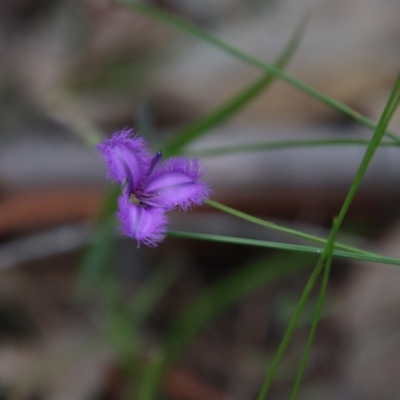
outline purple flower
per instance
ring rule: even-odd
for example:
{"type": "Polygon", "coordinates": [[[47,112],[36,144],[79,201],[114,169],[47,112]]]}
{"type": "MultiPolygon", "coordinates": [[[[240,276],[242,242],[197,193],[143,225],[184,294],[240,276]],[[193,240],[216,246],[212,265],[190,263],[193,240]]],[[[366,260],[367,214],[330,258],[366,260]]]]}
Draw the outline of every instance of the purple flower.
{"type": "Polygon", "coordinates": [[[150,246],[155,246],[164,238],[168,220],[164,212],[178,207],[184,210],[188,209],[192,204],[200,205],[209,197],[210,191],[207,185],[199,180],[204,173],[197,159],[192,160],[182,157],[169,159],[162,161],[161,151],[151,156],[146,148],[146,143],[143,138],[133,135],[133,129],[125,129],[114,134],[110,139],[106,139],[97,146],[108,165],[108,176],[122,186],[122,193],[118,202],[119,210],[117,214],[121,222],[121,229],[124,234],[137,240],[138,245],[142,242],[150,246]]]}

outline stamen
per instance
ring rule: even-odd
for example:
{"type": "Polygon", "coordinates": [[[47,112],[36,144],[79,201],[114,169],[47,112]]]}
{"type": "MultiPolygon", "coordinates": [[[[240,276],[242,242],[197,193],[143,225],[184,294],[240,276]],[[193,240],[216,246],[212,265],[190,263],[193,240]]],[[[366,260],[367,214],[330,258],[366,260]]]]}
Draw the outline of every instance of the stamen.
{"type": "Polygon", "coordinates": [[[140,205],[140,201],[134,194],[130,194],[129,198],[129,202],[136,205],[140,205]]]}
{"type": "Polygon", "coordinates": [[[158,151],[154,156],[151,161],[147,176],[148,177],[150,176],[154,169],[161,159],[162,157],[162,152],[160,151],[158,151]]]}

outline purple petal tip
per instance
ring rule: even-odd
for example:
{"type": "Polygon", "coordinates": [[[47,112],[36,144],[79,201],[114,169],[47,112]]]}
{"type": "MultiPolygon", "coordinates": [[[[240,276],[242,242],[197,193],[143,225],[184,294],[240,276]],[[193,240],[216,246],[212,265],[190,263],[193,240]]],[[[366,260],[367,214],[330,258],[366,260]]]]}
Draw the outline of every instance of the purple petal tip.
{"type": "Polygon", "coordinates": [[[167,229],[166,227],[168,220],[164,213],[164,210],[157,208],[146,208],[131,203],[127,197],[123,195],[119,199],[119,209],[117,215],[121,222],[121,231],[126,235],[137,240],[139,245],[142,242],[149,246],[154,247],[164,239],[167,229]]]}

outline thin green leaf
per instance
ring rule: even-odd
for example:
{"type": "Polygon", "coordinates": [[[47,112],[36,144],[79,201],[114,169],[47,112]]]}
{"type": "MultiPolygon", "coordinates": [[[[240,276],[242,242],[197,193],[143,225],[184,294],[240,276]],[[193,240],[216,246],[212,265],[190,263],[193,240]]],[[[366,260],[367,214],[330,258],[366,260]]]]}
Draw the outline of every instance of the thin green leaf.
{"type": "MultiPolygon", "coordinates": [[[[227,213],[256,224],[281,232],[304,239],[323,244],[327,244],[327,240],[319,237],[281,226],[272,222],[262,220],[262,219],[252,216],[212,200],[207,200],[206,203],[211,206],[219,210],[227,213]]],[[[335,245],[336,248],[352,252],[368,255],[368,254],[374,256],[374,254],[351,246],[346,245],[336,242],[335,245]]]]}
{"type": "MultiPolygon", "coordinates": [[[[124,6],[131,8],[143,14],[157,19],[165,23],[175,27],[184,32],[200,39],[236,58],[265,71],[270,72],[292,86],[316,99],[343,114],[346,115],[373,130],[377,128],[374,122],[348,106],[322,93],[314,88],[291,76],[272,64],[268,64],[254,57],[249,55],[222,41],[192,24],[149,5],[143,4],[133,0],[120,0],[119,3],[124,6]]],[[[395,141],[400,143],[400,138],[395,134],[389,131],[385,134],[395,141]]]]}
{"type": "MultiPolygon", "coordinates": [[[[237,153],[254,152],[272,150],[277,150],[308,147],[355,146],[369,146],[369,140],[357,139],[304,139],[302,140],[292,140],[276,141],[262,142],[247,144],[235,145],[215,147],[211,149],[195,150],[189,150],[185,151],[185,155],[192,157],[199,157],[203,158],[208,157],[212,157],[228,155],[237,153]]],[[[398,147],[400,143],[392,142],[382,142],[379,147],[398,147]]]]}
{"type": "Polygon", "coordinates": [[[370,162],[379,146],[391,119],[399,104],[400,74],[396,80],[387,104],[378,123],[376,130],[367,148],[364,156],[350,189],[338,216],[336,222],[333,226],[331,236],[335,237],[355,195],[365,174],[370,162]]]}
{"type": "Polygon", "coordinates": [[[291,396],[290,400],[294,400],[297,395],[298,390],[300,386],[302,378],[304,374],[307,362],[312,345],[322,310],[329,280],[330,271],[333,254],[332,250],[328,255],[328,259],[324,271],[323,279],[320,291],[318,298],[316,309],[312,322],[310,332],[302,359],[291,396]]]}
{"type": "MultiPolygon", "coordinates": [[[[181,238],[226,243],[275,249],[315,254],[322,254],[324,249],[316,247],[300,245],[296,245],[283,243],[252,239],[216,235],[173,231],[168,231],[167,235],[173,237],[177,237],[181,238]]],[[[338,257],[371,262],[377,262],[385,264],[400,266],[400,259],[392,258],[372,253],[354,252],[335,250],[333,254],[338,257]]]]}
{"type": "Polygon", "coordinates": [[[301,364],[290,400],[295,400],[300,386],[301,381],[307,362],[312,343],[315,335],[329,276],[329,271],[332,259],[333,249],[333,245],[341,225],[371,161],[381,141],[390,122],[400,103],[400,73],[395,82],[387,103],[378,123],[377,127],[363,158],[359,168],[351,186],[338,216],[334,223],[326,245],[315,269],[319,272],[323,267],[324,262],[327,260],[325,268],[326,268],[324,279],[318,304],[301,364]]]}
{"type": "Polygon", "coordinates": [[[298,322],[305,307],[312,290],[319,275],[320,271],[316,268],[315,268],[297,305],[293,315],[290,321],[287,329],[275,355],[272,361],[266,377],[260,390],[257,400],[264,400],[271,386],[277,370],[293,335],[296,329],[298,322]]]}
{"type": "MultiPolygon", "coordinates": [[[[268,72],[234,97],[218,108],[214,110],[209,114],[174,135],[170,141],[164,146],[163,153],[167,156],[180,153],[183,147],[194,140],[227,120],[248,104],[252,100],[264,91],[275,79],[275,75],[268,72]]],[[[289,42],[275,64],[276,66],[281,68],[285,67],[293,55],[303,37],[306,25],[306,19],[303,19],[299,25],[295,30],[289,42]]]]}

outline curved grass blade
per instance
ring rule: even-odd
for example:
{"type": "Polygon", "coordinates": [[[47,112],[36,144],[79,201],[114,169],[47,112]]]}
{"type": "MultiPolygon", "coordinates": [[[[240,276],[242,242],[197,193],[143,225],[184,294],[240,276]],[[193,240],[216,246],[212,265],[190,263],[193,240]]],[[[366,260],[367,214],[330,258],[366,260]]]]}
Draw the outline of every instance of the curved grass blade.
{"type": "MultiPolygon", "coordinates": [[[[361,124],[373,130],[376,129],[376,124],[371,120],[361,114],[345,104],[326,95],[314,88],[286,73],[279,68],[271,64],[266,63],[235,48],[192,24],[165,12],[155,7],[137,2],[133,0],[119,0],[119,4],[133,9],[143,14],[157,19],[204,41],[232,56],[265,71],[270,72],[292,86],[316,99],[339,112],[357,121],[361,124]]],[[[400,143],[400,138],[392,132],[387,131],[385,134],[396,142],[400,143]]]]}
{"type": "MultiPolygon", "coordinates": [[[[191,142],[216,126],[224,122],[247,105],[252,100],[264,91],[276,78],[274,74],[267,72],[259,79],[246,88],[237,95],[215,110],[198,121],[178,132],[172,138],[164,147],[163,151],[164,155],[169,156],[173,154],[179,154],[184,146],[191,142]]],[[[275,64],[277,67],[284,68],[292,57],[300,42],[303,37],[305,31],[307,19],[304,18],[294,32],[287,45],[275,64]]]]}

